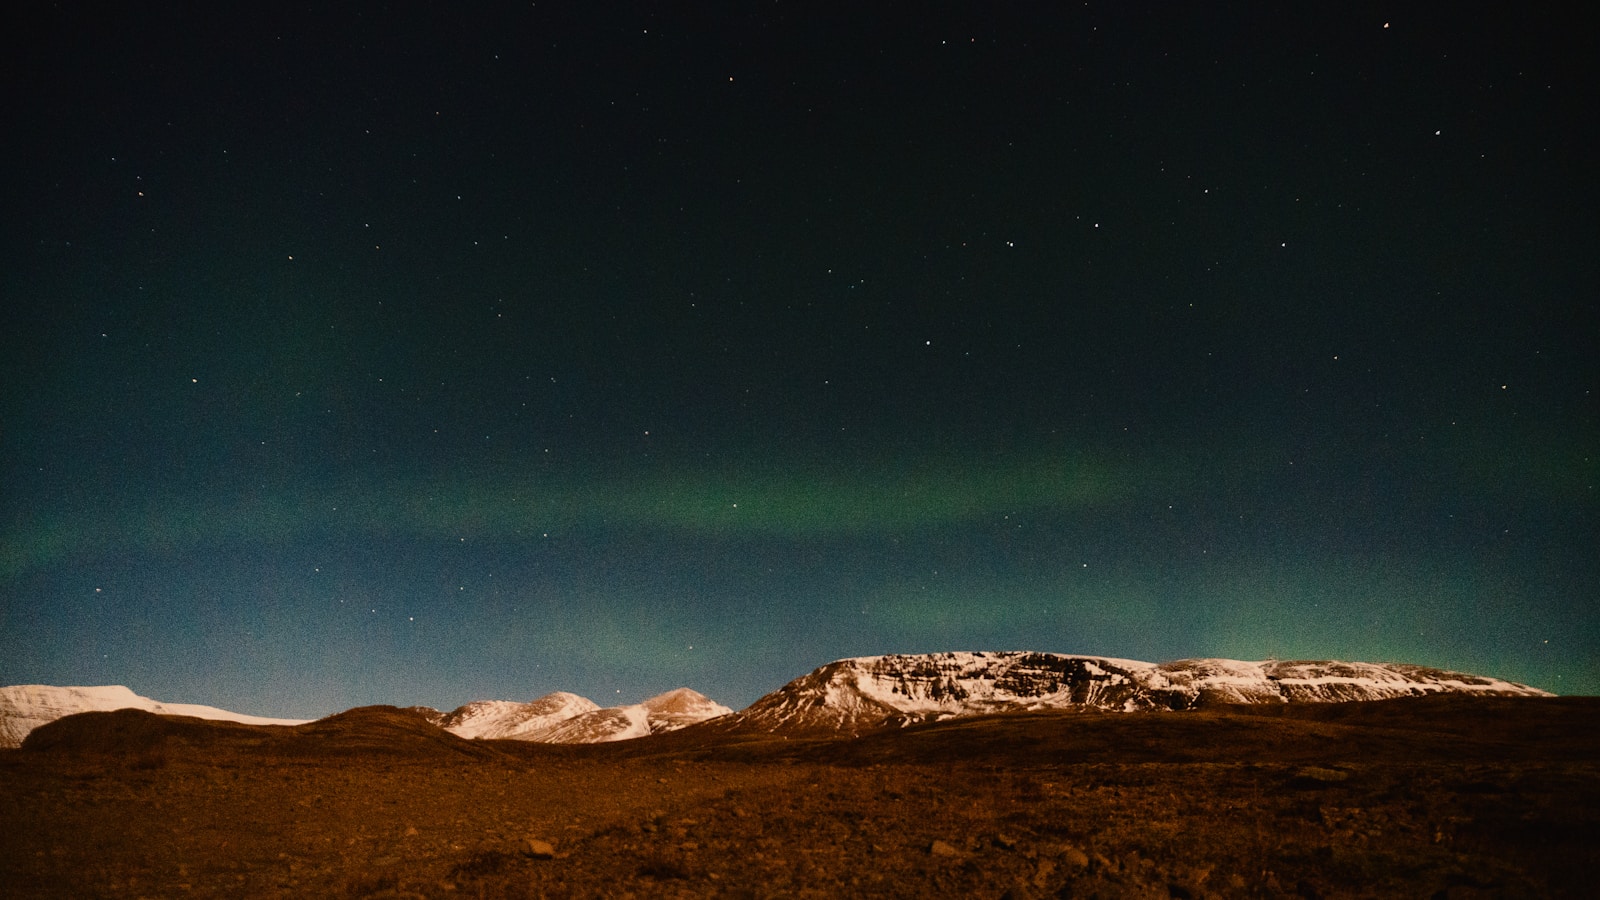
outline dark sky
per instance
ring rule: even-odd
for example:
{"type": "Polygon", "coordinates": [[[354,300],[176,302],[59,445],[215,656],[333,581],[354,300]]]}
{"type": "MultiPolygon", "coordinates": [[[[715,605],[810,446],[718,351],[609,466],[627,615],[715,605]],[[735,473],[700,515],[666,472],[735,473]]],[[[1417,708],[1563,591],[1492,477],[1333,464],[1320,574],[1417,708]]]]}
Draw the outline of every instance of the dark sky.
{"type": "Polygon", "coordinates": [[[126,684],[143,694],[267,714],[314,716],[365,703],[453,705],[571,690],[609,704],[687,684],[733,707],[839,656],[960,649],[1036,649],[1157,660],[1196,656],[1345,658],[1430,664],[1512,678],[1564,693],[1600,693],[1597,537],[1597,77],[1588,30],[1559,10],[1416,4],[871,4],[865,13],[821,3],[527,4],[497,12],[363,4],[46,7],[5,13],[0,366],[0,683],[126,684]]]}

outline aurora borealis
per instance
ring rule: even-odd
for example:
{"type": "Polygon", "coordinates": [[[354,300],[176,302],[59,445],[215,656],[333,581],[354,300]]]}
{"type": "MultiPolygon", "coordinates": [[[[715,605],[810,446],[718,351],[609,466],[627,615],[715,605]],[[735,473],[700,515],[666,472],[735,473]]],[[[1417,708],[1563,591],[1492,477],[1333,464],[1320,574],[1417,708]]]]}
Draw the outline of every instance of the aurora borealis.
{"type": "Polygon", "coordinates": [[[439,706],[572,690],[605,704],[687,685],[736,708],[814,666],[842,656],[961,649],[1035,649],[1143,659],[1305,657],[1415,662],[1505,677],[1566,694],[1600,692],[1596,474],[1595,72],[1569,21],[1413,6],[1307,9],[884,9],[843,13],[770,4],[688,14],[651,6],[426,13],[369,7],[198,16],[179,3],[89,20],[40,8],[6,15],[27,49],[16,60],[7,139],[0,518],[0,683],[126,684],[143,695],[271,715],[312,717],[371,702],[439,706]]]}

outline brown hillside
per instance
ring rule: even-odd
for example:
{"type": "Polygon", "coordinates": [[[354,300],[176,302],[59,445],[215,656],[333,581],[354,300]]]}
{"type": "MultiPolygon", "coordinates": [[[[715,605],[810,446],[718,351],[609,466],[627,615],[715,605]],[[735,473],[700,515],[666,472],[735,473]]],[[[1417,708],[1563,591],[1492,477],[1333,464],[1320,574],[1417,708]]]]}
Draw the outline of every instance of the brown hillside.
{"type": "Polygon", "coordinates": [[[58,719],[34,729],[23,741],[21,750],[65,755],[82,754],[125,756],[186,748],[197,750],[213,750],[224,747],[239,750],[261,747],[290,729],[283,726],[256,726],[188,717],[159,715],[134,708],[113,711],[80,713],[58,719]]]}
{"type": "Polygon", "coordinates": [[[1588,897],[1600,850],[1600,698],[1427,698],[1321,707],[1224,708],[1190,713],[1030,713],[980,717],[878,732],[856,740],[784,739],[698,728],[608,745],[560,746],[454,739],[411,711],[370,707],[295,728],[266,728],[121,713],[74,716],[36,731],[25,751],[0,751],[0,887],[31,897],[838,897],[1388,897],[1493,898],[1588,897]]]}
{"type": "Polygon", "coordinates": [[[419,711],[388,706],[361,707],[298,726],[263,726],[156,714],[138,710],[81,713],[61,718],[34,730],[23,742],[22,751],[67,756],[111,756],[127,758],[157,755],[199,763],[227,754],[251,756],[265,761],[280,758],[335,761],[350,756],[431,762],[500,758],[504,755],[488,744],[461,739],[433,724],[419,711]]]}
{"type": "Polygon", "coordinates": [[[285,740],[272,748],[281,753],[305,757],[378,756],[440,762],[463,759],[498,759],[502,755],[483,742],[465,740],[433,724],[425,713],[414,709],[402,709],[391,706],[370,706],[350,710],[293,728],[285,740]]]}

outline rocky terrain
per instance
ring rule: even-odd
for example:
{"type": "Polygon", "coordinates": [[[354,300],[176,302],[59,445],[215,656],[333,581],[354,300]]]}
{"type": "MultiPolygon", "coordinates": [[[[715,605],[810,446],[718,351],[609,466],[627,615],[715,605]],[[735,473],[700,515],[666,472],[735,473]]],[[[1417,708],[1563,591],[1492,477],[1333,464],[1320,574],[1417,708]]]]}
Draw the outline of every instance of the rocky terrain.
{"type": "Polygon", "coordinates": [[[370,707],[300,726],[259,726],[123,711],[79,714],[39,727],[20,750],[0,751],[0,886],[9,897],[929,897],[1582,897],[1600,860],[1600,699],[1435,695],[1333,704],[1211,704],[1185,712],[1111,713],[1087,707],[981,714],[873,731],[857,738],[765,734],[699,725],[627,741],[570,745],[461,738],[434,725],[425,712],[370,707]]]}

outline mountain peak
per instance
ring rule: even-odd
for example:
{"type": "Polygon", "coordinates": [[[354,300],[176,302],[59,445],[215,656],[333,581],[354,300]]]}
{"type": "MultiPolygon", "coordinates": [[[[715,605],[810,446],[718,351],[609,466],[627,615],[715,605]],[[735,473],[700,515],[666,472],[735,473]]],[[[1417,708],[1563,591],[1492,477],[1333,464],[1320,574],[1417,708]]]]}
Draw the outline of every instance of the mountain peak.
{"type": "Polygon", "coordinates": [[[698,692],[686,687],[681,687],[647,699],[641,705],[648,711],[652,724],[652,732],[672,730],[697,722],[730,714],[733,710],[711,700],[698,692]]]}

